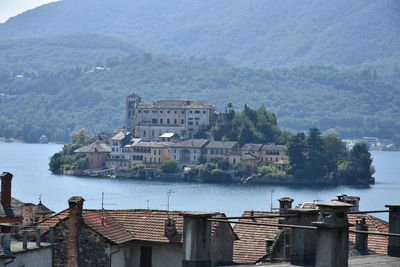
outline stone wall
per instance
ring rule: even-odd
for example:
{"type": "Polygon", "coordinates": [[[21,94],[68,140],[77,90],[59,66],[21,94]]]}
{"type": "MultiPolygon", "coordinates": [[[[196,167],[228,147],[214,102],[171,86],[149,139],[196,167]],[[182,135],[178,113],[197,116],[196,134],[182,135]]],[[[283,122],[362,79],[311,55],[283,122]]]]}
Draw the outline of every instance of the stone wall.
{"type": "MultiPolygon", "coordinates": [[[[78,247],[78,260],[79,266],[92,267],[103,267],[109,266],[109,256],[110,252],[109,243],[102,237],[96,233],[84,224],[79,228],[78,247]]],[[[66,267],[68,260],[68,224],[69,220],[67,219],[60,223],[54,230],[54,267],[66,267]]],[[[45,239],[49,241],[49,232],[44,235],[45,239]]]]}

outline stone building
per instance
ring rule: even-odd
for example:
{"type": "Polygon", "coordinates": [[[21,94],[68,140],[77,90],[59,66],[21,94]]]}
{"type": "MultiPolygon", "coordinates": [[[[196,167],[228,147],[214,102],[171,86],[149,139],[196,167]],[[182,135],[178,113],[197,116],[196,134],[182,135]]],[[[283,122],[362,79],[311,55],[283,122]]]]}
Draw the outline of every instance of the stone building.
{"type": "Polygon", "coordinates": [[[284,171],[289,163],[289,158],[287,155],[287,147],[283,145],[267,144],[257,144],[249,143],[242,146],[241,151],[242,155],[241,162],[241,169],[244,171],[255,171],[259,166],[266,165],[271,165],[275,167],[280,170],[284,171]]]}
{"type": "Polygon", "coordinates": [[[84,146],[74,151],[75,153],[79,153],[83,154],[88,158],[89,164],[88,169],[97,169],[105,167],[107,159],[109,159],[111,150],[111,148],[109,145],[102,141],[97,141],[95,142],[90,144],[86,146],[84,146]]]}
{"type": "MultiPolygon", "coordinates": [[[[83,209],[84,198],[72,196],[69,200],[69,208],[41,222],[38,226],[45,238],[54,237],[54,266],[94,266],[98,267],[113,266],[139,267],[143,266],[150,267],[176,267],[182,265],[183,253],[183,226],[184,222],[182,213],[178,211],[152,210],[103,210],[83,209]]],[[[211,256],[214,263],[231,263],[233,255],[233,242],[237,237],[228,223],[212,223],[212,244],[213,252],[211,256]]],[[[214,218],[226,217],[221,213],[217,213],[214,218]]]]}
{"type": "Polygon", "coordinates": [[[170,143],[166,142],[145,142],[141,141],[133,144],[130,146],[131,152],[132,165],[135,166],[139,164],[143,164],[154,167],[159,167],[164,160],[169,160],[170,156],[169,147],[170,143]]]}
{"type": "Polygon", "coordinates": [[[287,158],[287,147],[284,145],[266,144],[268,145],[264,145],[261,147],[260,156],[260,161],[265,164],[271,164],[280,160],[288,159],[287,158]]]}
{"type": "Polygon", "coordinates": [[[123,131],[118,131],[115,135],[111,137],[110,142],[111,150],[110,154],[110,158],[106,159],[106,167],[110,169],[121,170],[131,167],[131,163],[130,159],[131,155],[131,151],[129,147],[131,145],[133,138],[133,134],[129,132],[123,131]]]}
{"type": "Polygon", "coordinates": [[[178,143],[174,143],[170,145],[170,159],[176,161],[180,164],[199,164],[201,161],[201,159],[205,152],[205,148],[210,141],[211,140],[205,139],[189,139],[178,143]]]}
{"type": "Polygon", "coordinates": [[[198,101],[190,100],[158,100],[151,103],[141,103],[141,99],[137,94],[132,94],[126,98],[126,130],[134,132],[135,136],[147,141],[153,141],[158,139],[158,137],[164,133],[176,133],[185,138],[193,138],[201,126],[209,126],[215,123],[216,116],[214,106],[202,103],[198,101]]]}
{"type": "Polygon", "coordinates": [[[229,154],[232,152],[238,152],[239,150],[239,146],[238,142],[234,141],[216,141],[212,140],[206,145],[205,149],[206,151],[205,156],[208,161],[212,158],[222,158],[228,160],[229,160],[229,154]]]}
{"type": "Polygon", "coordinates": [[[21,206],[22,213],[23,217],[23,221],[22,225],[25,227],[26,226],[31,226],[51,216],[55,212],[47,208],[40,200],[39,203],[36,205],[32,203],[26,203],[21,206]]]}

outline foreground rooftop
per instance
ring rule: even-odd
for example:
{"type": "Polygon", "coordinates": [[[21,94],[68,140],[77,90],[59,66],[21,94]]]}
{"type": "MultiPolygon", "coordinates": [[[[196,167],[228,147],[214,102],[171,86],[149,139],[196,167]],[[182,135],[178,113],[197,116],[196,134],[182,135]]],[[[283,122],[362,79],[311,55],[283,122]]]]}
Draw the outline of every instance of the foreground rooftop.
{"type": "MultiPolygon", "coordinates": [[[[349,258],[349,267],[376,267],[380,266],[389,267],[396,267],[400,266],[400,257],[392,257],[385,255],[370,255],[368,256],[361,256],[353,257],[349,258]]],[[[277,263],[275,264],[266,264],[248,265],[244,265],[224,266],[227,267],[258,267],[262,266],[281,267],[285,267],[296,266],[289,263],[277,263]]]]}

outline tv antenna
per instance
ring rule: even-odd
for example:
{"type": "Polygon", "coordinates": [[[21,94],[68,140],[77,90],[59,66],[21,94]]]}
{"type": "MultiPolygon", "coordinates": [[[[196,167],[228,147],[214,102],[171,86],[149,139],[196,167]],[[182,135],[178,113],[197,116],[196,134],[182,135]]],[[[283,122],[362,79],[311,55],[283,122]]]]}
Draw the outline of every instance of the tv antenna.
{"type": "Polygon", "coordinates": [[[270,196],[270,210],[272,213],[273,209],[273,195],[274,189],[271,189],[270,196]]]}
{"type": "Polygon", "coordinates": [[[170,209],[170,197],[175,193],[177,192],[171,189],[169,191],[168,189],[167,196],[167,209],[168,213],[170,209]]]}
{"type": "MultiPolygon", "coordinates": [[[[102,225],[104,226],[105,215],[104,210],[104,206],[107,205],[118,205],[114,203],[105,203],[105,192],[102,192],[101,205],[101,209],[102,225]]],[[[109,194],[118,194],[116,193],[106,193],[109,194]]]]}

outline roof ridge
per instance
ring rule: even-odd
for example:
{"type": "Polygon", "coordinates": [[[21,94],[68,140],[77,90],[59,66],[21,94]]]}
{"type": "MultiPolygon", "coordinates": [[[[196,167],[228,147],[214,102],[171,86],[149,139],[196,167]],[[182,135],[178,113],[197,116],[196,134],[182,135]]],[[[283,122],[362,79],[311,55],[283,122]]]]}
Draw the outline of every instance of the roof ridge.
{"type": "Polygon", "coordinates": [[[383,233],[385,231],[383,231],[377,226],[376,221],[377,220],[381,221],[380,222],[385,224],[386,226],[387,222],[375,216],[368,214],[365,215],[369,216],[370,220],[375,227],[379,231],[383,233]]]}

